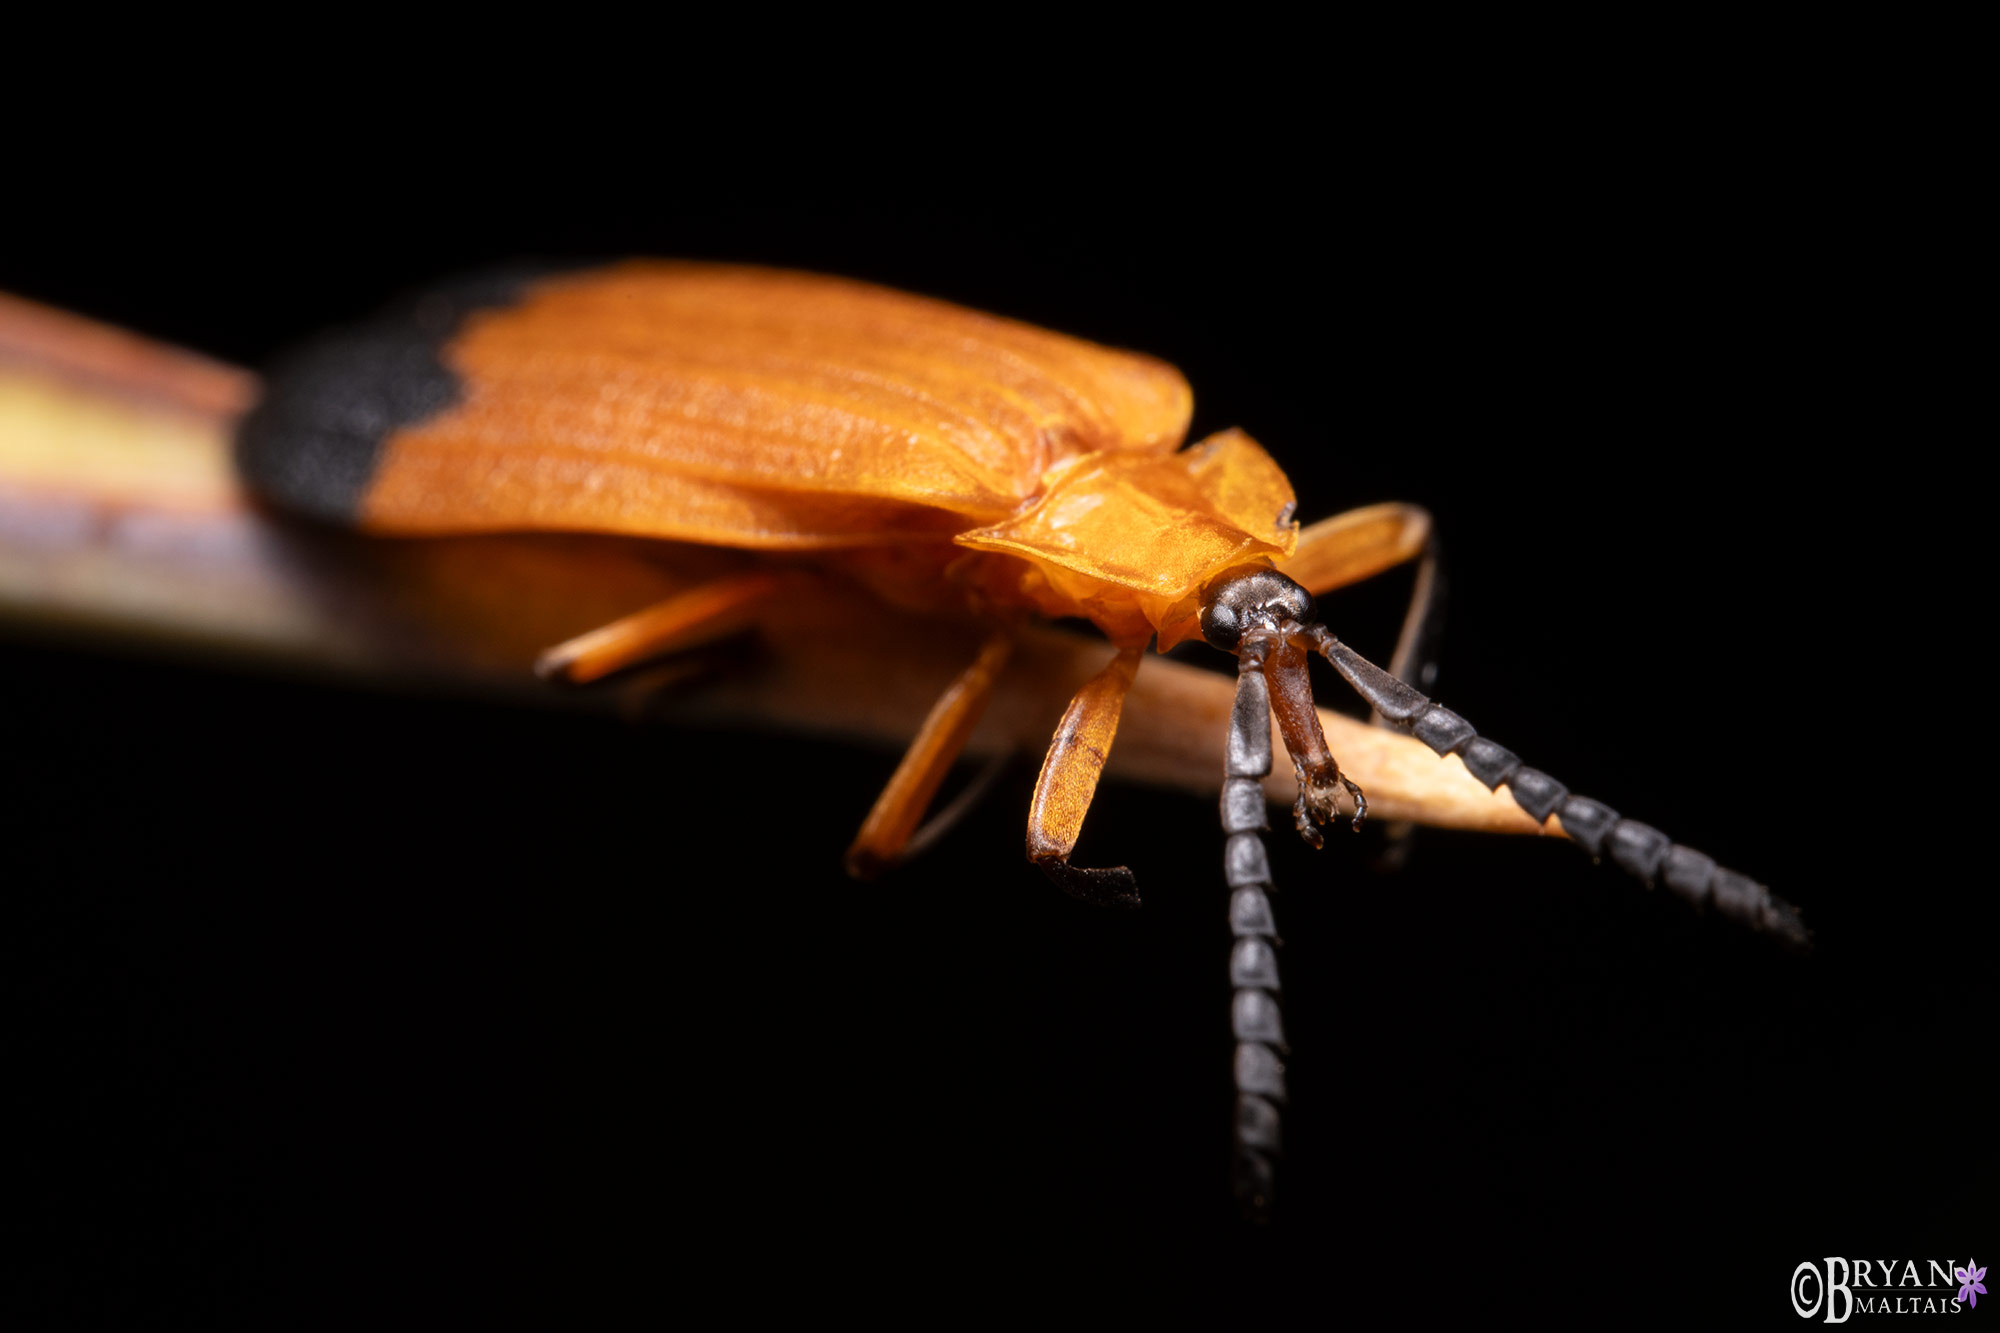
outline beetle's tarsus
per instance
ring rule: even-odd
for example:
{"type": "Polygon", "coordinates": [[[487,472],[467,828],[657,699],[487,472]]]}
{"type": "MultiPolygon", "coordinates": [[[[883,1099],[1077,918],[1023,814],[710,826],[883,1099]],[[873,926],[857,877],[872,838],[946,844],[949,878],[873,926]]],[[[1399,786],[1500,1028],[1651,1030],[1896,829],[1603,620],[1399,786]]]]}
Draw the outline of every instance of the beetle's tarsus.
{"type": "Polygon", "coordinates": [[[1037,866],[1068,895],[1093,906],[1131,910],[1140,907],[1140,898],[1136,888],[1136,877],[1128,867],[1090,868],[1076,867],[1060,857],[1034,861],[1037,866]]]}

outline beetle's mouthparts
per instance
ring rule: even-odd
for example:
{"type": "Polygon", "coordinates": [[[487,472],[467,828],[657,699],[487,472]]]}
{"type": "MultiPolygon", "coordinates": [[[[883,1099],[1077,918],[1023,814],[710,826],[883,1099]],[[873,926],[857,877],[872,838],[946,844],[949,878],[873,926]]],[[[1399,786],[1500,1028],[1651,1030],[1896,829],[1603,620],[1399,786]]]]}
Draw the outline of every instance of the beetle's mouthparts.
{"type": "Polygon", "coordinates": [[[1342,791],[1342,777],[1336,765],[1317,771],[1308,771],[1294,760],[1296,776],[1305,810],[1315,825],[1330,824],[1339,814],[1338,799],[1342,791]]]}
{"type": "Polygon", "coordinates": [[[1301,838],[1316,848],[1324,845],[1318,827],[1332,822],[1339,816],[1338,799],[1343,790],[1352,794],[1357,805],[1352,827],[1359,830],[1367,808],[1359,787],[1344,777],[1326,743],[1312,695],[1307,668],[1308,655],[1295,634],[1280,631],[1272,635],[1263,662],[1274,712],[1287,749],[1293,760],[1300,793],[1294,807],[1294,822],[1301,838]]]}

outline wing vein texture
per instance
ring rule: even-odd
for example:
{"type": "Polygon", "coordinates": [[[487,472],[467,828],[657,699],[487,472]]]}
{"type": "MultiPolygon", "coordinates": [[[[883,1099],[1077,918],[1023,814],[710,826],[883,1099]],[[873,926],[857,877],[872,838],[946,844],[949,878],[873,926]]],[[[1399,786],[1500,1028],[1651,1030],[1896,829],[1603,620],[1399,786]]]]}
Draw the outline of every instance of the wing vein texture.
{"type": "Polygon", "coordinates": [[[517,305],[472,314],[443,350],[464,391],[451,407],[391,435],[363,505],[362,522],[373,530],[416,533],[534,529],[614,531],[740,546],[829,546],[937,538],[1004,518],[1038,494],[1050,467],[1090,451],[1172,452],[1183,439],[1192,400],[1183,378],[1165,363],[938,302],[839,279],[750,268],[641,261],[537,282],[517,305]]]}

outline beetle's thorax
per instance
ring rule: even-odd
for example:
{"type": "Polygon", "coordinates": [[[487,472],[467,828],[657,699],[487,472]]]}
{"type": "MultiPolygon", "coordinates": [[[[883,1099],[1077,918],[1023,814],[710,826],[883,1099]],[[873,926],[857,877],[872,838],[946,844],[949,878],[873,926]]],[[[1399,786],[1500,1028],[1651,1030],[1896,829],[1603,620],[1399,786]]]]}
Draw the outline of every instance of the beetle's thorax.
{"type": "Polygon", "coordinates": [[[963,583],[998,604],[1055,617],[1086,617],[1120,645],[1141,644],[1157,633],[1162,650],[1199,633],[1200,591],[1222,569],[1289,556],[1297,541],[1291,484],[1258,444],[1240,431],[1226,431],[1179,452],[1101,451],[1068,459],[1051,469],[1037,495],[1006,521],[959,533],[956,545],[995,559],[969,563],[958,572],[963,583]]]}

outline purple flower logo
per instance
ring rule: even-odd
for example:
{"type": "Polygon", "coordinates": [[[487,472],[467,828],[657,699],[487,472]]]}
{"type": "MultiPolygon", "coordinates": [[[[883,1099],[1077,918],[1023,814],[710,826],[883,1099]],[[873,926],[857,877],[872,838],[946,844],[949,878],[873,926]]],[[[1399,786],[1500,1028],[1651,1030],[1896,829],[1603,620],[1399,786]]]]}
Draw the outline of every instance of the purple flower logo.
{"type": "Polygon", "coordinates": [[[1974,1261],[1969,1258],[1967,1267],[1955,1270],[1955,1276],[1963,1283],[1957,1295],[1957,1299],[1964,1301],[1972,1308],[1976,1308],[1978,1294],[1985,1294],[1987,1290],[1982,1281],[1987,1271],[1984,1267],[1974,1267],[1974,1261]]]}

